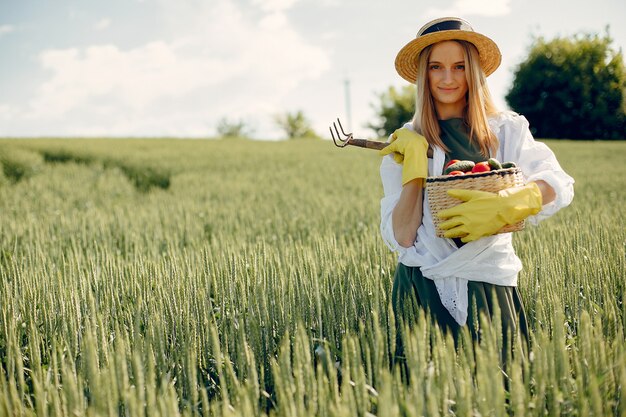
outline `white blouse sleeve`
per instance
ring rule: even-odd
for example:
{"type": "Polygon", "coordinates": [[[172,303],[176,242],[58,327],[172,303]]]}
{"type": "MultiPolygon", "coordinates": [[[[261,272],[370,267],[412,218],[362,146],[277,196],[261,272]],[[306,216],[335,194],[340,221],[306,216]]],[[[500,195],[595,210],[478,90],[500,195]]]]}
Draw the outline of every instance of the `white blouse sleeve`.
{"type": "Polygon", "coordinates": [[[503,161],[515,161],[522,171],[527,182],[542,180],[549,184],[553,189],[556,195],[555,200],[543,206],[539,214],[527,218],[531,224],[535,224],[551,216],[564,207],[570,204],[573,199],[574,193],[573,185],[575,180],[564,172],[551,149],[546,144],[535,141],[529,129],[529,124],[525,117],[516,114],[512,119],[513,125],[509,132],[512,137],[507,137],[510,145],[505,147],[509,151],[503,161]]]}
{"type": "Polygon", "coordinates": [[[396,240],[392,224],[392,212],[399,200],[402,190],[402,165],[397,163],[390,154],[382,158],[380,169],[380,173],[384,192],[384,196],[381,200],[381,221],[380,228],[382,237],[387,246],[393,251],[401,254],[407,249],[400,245],[396,240]]]}

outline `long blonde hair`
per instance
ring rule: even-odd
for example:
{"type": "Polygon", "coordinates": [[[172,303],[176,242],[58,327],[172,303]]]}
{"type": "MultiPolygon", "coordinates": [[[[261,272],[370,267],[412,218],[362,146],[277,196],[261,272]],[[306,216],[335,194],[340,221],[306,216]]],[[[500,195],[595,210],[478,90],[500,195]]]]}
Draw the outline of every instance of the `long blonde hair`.
{"type": "MultiPolygon", "coordinates": [[[[462,46],[465,63],[465,72],[468,85],[467,101],[463,114],[464,123],[470,127],[470,141],[478,145],[484,157],[489,157],[491,153],[495,153],[498,147],[498,139],[489,127],[488,116],[498,113],[498,111],[493,101],[486,82],[486,78],[480,65],[478,52],[474,45],[467,41],[455,40],[462,46]]],[[[412,121],[415,130],[422,133],[430,144],[438,146],[448,152],[449,150],[444,144],[440,137],[441,133],[433,97],[428,83],[428,64],[433,45],[429,45],[420,54],[418,60],[418,76],[416,82],[416,111],[412,121]]]]}

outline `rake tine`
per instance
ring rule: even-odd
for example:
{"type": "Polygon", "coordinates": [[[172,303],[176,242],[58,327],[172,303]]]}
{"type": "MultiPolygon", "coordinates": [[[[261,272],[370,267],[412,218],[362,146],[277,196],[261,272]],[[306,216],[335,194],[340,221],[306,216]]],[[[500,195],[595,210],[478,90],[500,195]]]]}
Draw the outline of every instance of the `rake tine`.
{"type": "Polygon", "coordinates": [[[343,147],[347,146],[350,139],[351,139],[351,135],[346,138],[345,140],[341,139],[341,135],[339,134],[339,130],[338,130],[336,125],[333,121],[333,126],[337,135],[336,139],[332,129],[332,128],[329,127],[332,139],[337,147],[343,147]]]}
{"type": "Polygon", "coordinates": [[[337,135],[338,141],[340,141],[342,144],[344,141],[339,133],[338,128],[337,130],[337,126],[334,121],[333,124],[333,126],[337,135]]]}
{"type": "Polygon", "coordinates": [[[352,136],[352,133],[346,134],[340,122],[339,118],[337,118],[337,122],[338,122],[342,133],[343,133],[344,136],[349,137],[347,136],[352,136]]]}
{"type": "Polygon", "coordinates": [[[333,128],[329,126],[329,130],[331,134],[332,139],[335,145],[339,147],[341,147],[342,146],[338,144],[332,129],[333,128]]]}

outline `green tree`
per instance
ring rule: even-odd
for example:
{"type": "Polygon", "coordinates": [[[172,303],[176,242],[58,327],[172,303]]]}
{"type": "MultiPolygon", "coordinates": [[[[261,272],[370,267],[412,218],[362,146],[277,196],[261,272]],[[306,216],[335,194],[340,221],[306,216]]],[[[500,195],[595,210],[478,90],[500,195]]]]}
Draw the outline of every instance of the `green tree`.
{"type": "Polygon", "coordinates": [[[301,110],[292,113],[288,112],[281,114],[275,115],[274,118],[275,123],[284,131],[288,139],[315,138],[319,138],[312,128],[310,121],[305,116],[301,110]]]}
{"type": "Polygon", "coordinates": [[[588,34],[581,34],[568,38],[556,38],[548,42],[541,37],[534,40],[527,58],[515,69],[513,85],[505,98],[511,108],[524,115],[530,120],[533,133],[540,137],[549,138],[594,139],[625,139],[626,120],[624,99],[626,86],[626,73],[622,53],[611,49],[612,40],[607,33],[604,37],[588,34]]]}
{"type": "Polygon", "coordinates": [[[253,129],[249,126],[241,119],[237,120],[231,120],[223,116],[218,122],[216,129],[219,136],[223,138],[229,137],[231,138],[235,137],[240,138],[249,138],[253,132],[253,129]]]}
{"type": "Polygon", "coordinates": [[[412,120],[415,110],[415,96],[416,94],[414,85],[407,85],[397,89],[392,86],[382,93],[378,95],[379,103],[371,105],[373,106],[378,119],[373,123],[368,124],[368,127],[375,131],[378,136],[386,138],[397,129],[401,127],[407,122],[412,120]]]}

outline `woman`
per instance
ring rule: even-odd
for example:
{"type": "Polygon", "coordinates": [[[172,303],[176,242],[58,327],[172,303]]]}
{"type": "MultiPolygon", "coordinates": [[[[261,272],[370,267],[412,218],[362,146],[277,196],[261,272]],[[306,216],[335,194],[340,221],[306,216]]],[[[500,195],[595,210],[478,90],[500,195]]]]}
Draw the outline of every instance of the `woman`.
{"type": "Polygon", "coordinates": [[[382,150],[381,176],[385,195],[381,202],[381,233],[389,248],[398,253],[399,261],[393,284],[393,305],[396,312],[407,311],[407,304],[428,311],[433,319],[456,337],[463,326],[468,325],[473,336],[477,337],[478,315],[483,314],[492,319],[496,304],[500,310],[504,335],[521,333],[528,337],[525,313],[517,288],[517,276],[523,266],[513,250],[511,233],[496,234],[502,227],[525,219],[533,225],[569,204],[573,197],[573,179],[564,172],[549,148],[533,139],[525,118],[512,112],[499,112],[493,104],[485,78],[499,66],[501,57],[498,47],[491,39],[474,31],[466,21],[455,17],[433,20],[422,27],[415,38],[400,50],[395,63],[398,73],[417,87],[416,110],[413,120],[391,135],[391,144],[382,150]],[[439,212],[446,238],[437,238],[424,188],[426,176],[441,175],[445,164],[452,159],[484,161],[490,157],[515,162],[525,175],[526,185],[496,193],[450,190],[448,194],[465,201],[456,207],[439,212]],[[429,146],[433,149],[433,158],[428,158],[426,152],[429,146]]]}

